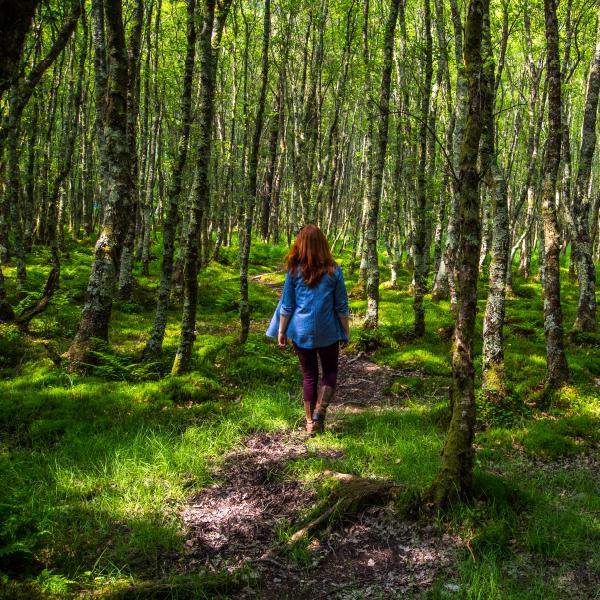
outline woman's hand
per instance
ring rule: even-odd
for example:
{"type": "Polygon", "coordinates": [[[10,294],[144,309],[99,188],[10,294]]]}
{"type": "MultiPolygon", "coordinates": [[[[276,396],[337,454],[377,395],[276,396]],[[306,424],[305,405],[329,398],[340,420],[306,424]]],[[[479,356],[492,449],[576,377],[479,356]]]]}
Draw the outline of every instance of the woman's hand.
{"type": "Polygon", "coordinates": [[[287,344],[287,340],[286,331],[290,316],[286,315],[280,315],[280,320],[278,332],[278,346],[283,349],[287,344]]]}
{"type": "Polygon", "coordinates": [[[349,341],[350,337],[350,318],[346,316],[342,316],[338,315],[339,320],[345,335],[347,339],[346,341],[349,341]]]}

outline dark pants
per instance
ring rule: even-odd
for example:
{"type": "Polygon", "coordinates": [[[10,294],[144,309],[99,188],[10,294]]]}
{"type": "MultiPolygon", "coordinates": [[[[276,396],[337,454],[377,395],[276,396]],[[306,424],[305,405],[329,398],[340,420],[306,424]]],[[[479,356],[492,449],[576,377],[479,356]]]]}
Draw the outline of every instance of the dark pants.
{"type": "Polygon", "coordinates": [[[325,347],[310,349],[301,348],[294,344],[294,349],[299,359],[302,368],[303,376],[303,392],[304,402],[309,402],[313,408],[316,403],[318,390],[318,382],[319,372],[318,359],[320,359],[322,372],[321,386],[329,386],[335,389],[337,378],[338,368],[339,342],[336,342],[329,346],[325,347]]]}

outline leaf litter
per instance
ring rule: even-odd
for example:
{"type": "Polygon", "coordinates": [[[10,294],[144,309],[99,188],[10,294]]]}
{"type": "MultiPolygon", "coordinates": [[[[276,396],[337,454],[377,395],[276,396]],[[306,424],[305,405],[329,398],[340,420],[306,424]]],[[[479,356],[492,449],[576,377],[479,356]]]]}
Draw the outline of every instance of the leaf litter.
{"type": "MultiPolygon", "coordinates": [[[[246,564],[253,566],[255,577],[249,578],[246,587],[229,596],[235,598],[296,599],[337,598],[341,599],[401,596],[416,597],[423,594],[439,576],[452,580],[465,546],[458,536],[443,535],[432,526],[403,521],[391,506],[369,508],[356,515],[355,519],[311,541],[306,550],[310,564],[268,553],[278,542],[278,529],[295,522],[313,506],[317,499],[313,490],[287,475],[289,464],[314,455],[335,461],[342,453],[331,449],[310,452],[301,431],[257,432],[245,440],[242,448],[227,455],[216,475],[220,482],[204,489],[189,501],[182,514],[186,532],[186,555],[183,560],[187,572],[199,569],[233,571],[246,564]]],[[[342,354],[336,404],[331,407],[339,415],[348,410],[361,410],[398,402],[388,391],[391,383],[403,372],[377,365],[361,354],[354,356],[342,354]]]]}

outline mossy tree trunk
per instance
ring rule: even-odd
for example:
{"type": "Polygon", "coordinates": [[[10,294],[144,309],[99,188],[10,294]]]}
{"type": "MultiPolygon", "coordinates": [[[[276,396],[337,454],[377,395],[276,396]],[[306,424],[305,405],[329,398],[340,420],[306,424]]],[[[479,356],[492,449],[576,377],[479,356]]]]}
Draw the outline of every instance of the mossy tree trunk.
{"type": "MultiPolygon", "coordinates": [[[[137,144],[137,131],[139,111],[140,85],[140,54],[143,19],[143,5],[141,0],[136,0],[133,10],[132,25],[129,40],[128,73],[128,113],[127,136],[131,159],[131,180],[135,185],[135,189],[131,191],[132,203],[131,213],[136,214],[139,204],[139,166],[137,144]]],[[[118,294],[121,300],[130,301],[133,284],[133,253],[136,229],[136,218],[131,218],[129,222],[121,256],[118,287],[118,294]]]]}
{"type": "Polygon", "coordinates": [[[379,302],[379,271],[377,247],[379,214],[380,208],[385,160],[388,140],[389,106],[393,57],[394,36],[395,32],[400,0],[391,0],[384,36],[384,51],[380,93],[378,105],[378,135],[374,155],[374,162],[371,177],[371,185],[368,195],[367,218],[365,233],[365,241],[367,249],[367,280],[366,284],[367,302],[367,310],[364,324],[365,328],[372,328],[378,326],[379,302]]]}
{"type": "Polygon", "coordinates": [[[268,82],[269,60],[269,47],[271,23],[270,18],[270,0],[265,0],[264,9],[261,84],[259,95],[252,142],[248,165],[248,178],[245,196],[246,204],[240,258],[240,313],[241,327],[240,340],[243,344],[248,338],[250,324],[250,311],[248,291],[248,271],[252,234],[253,220],[257,194],[257,173],[260,141],[263,124],[268,82]]]}
{"type": "Polygon", "coordinates": [[[479,173],[477,166],[480,140],[483,128],[483,114],[486,97],[485,82],[483,78],[481,45],[484,18],[489,12],[489,0],[470,0],[466,25],[464,64],[468,85],[468,111],[460,157],[459,189],[460,205],[460,240],[458,262],[458,315],[455,327],[452,360],[453,380],[450,393],[451,397],[452,416],[443,450],[440,470],[430,490],[430,497],[436,506],[442,508],[457,499],[465,496],[470,492],[472,484],[473,454],[472,442],[476,414],[474,386],[473,343],[477,298],[478,262],[481,239],[479,173]]]}
{"type": "Polygon", "coordinates": [[[183,184],[183,172],[187,159],[191,124],[193,72],[195,56],[196,38],[196,0],[187,0],[187,42],[181,101],[182,118],[181,131],[177,152],[177,156],[173,170],[171,182],[167,196],[168,204],[163,226],[163,253],[159,289],[154,324],[144,351],[145,355],[151,356],[161,352],[165,333],[173,267],[176,230],[179,214],[179,207],[183,184]]]}
{"type": "Polygon", "coordinates": [[[487,184],[492,194],[493,208],[493,236],[491,252],[492,256],[489,277],[489,289],[483,325],[483,364],[484,386],[490,389],[498,385],[502,387],[504,361],[503,330],[505,310],[507,266],[510,242],[509,221],[506,180],[499,166],[495,140],[495,129],[494,110],[496,86],[495,81],[495,66],[492,50],[489,15],[485,14],[482,47],[484,58],[483,76],[488,99],[484,104],[484,127],[481,154],[482,168],[485,172],[487,184]]]}
{"type": "Polygon", "coordinates": [[[590,213],[590,201],[589,186],[592,164],[596,143],[596,126],[600,85],[600,2],[598,8],[595,52],[593,56],[588,77],[588,84],[584,110],[580,150],[573,202],[573,212],[574,234],[573,247],[577,262],[577,271],[579,283],[579,298],[574,329],[582,331],[594,331],[596,326],[595,267],[593,262],[589,223],[590,213]]]}
{"type": "Polygon", "coordinates": [[[214,22],[216,0],[202,0],[202,27],[199,38],[200,72],[200,81],[201,87],[198,111],[198,140],[195,154],[196,164],[195,182],[188,210],[189,219],[185,240],[183,272],[183,290],[184,296],[179,344],[172,368],[172,375],[178,375],[188,371],[195,337],[198,283],[197,279],[200,232],[204,208],[209,202],[209,172],[212,144],[212,127],[214,108],[214,71],[212,67],[213,55],[211,40],[214,22]]]}
{"type": "Polygon", "coordinates": [[[107,169],[103,176],[106,187],[102,227],[95,246],[93,263],[78,331],[68,351],[69,358],[74,365],[86,360],[94,338],[108,340],[108,330],[112,307],[113,293],[122,245],[126,230],[126,217],[130,202],[130,158],[127,140],[127,104],[128,60],[123,21],[121,0],[104,0],[104,18],[105,22],[108,77],[104,96],[106,100],[104,132],[99,142],[99,152],[105,156],[101,162],[107,169]]]}
{"type": "Polygon", "coordinates": [[[216,70],[213,63],[219,58],[213,47],[213,31],[216,21],[218,26],[222,17],[227,15],[231,1],[202,0],[202,26],[199,37],[200,75],[201,90],[198,111],[198,141],[195,151],[196,169],[194,186],[187,213],[188,217],[183,252],[183,305],[180,338],[177,351],[172,368],[172,374],[177,375],[188,371],[195,337],[198,283],[197,279],[200,237],[204,212],[210,204],[210,194],[209,173],[212,146],[215,82],[216,70]]]}
{"type": "Polygon", "coordinates": [[[556,210],[556,185],[561,152],[562,126],[561,76],[559,56],[559,34],[555,0],[544,0],[544,5],[546,36],[546,68],[548,83],[548,134],[541,191],[544,243],[543,267],[544,271],[542,280],[544,299],[544,329],[546,340],[547,366],[546,386],[551,389],[560,387],[568,380],[569,372],[564,347],[562,314],[560,288],[560,232],[556,210]]]}
{"type": "Polygon", "coordinates": [[[459,216],[460,212],[459,189],[457,178],[460,168],[460,152],[466,124],[468,84],[463,63],[463,28],[457,0],[450,0],[450,8],[454,34],[454,51],[457,68],[455,101],[453,121],[451,125],[451,138],[453,179],[452,177],[452,194],[448,212],[448,218],[443,256],[440,265],[440,273],[436,275],[436,280],[432,293],[432,299],[440,300],[449,296],[453,312],[455,312],[457,303],[456,261],[459,239],[459,216]]]}

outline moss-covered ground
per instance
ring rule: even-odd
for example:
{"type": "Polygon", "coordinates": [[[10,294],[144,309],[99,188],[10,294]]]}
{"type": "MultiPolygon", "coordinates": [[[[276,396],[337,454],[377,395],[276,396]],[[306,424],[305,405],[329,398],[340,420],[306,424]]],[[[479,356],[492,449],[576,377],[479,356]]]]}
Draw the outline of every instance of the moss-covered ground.
{"type": "MultiPolygon", "coordinates": [[[[101,348],[85,374],[70,373],[56,363],[76,330],[91,259],[90,243],[71,243],[63,260],[61,285],[46,312],[32,321],[28,335],[11,325],[0,324],[0,594],[7,598],[110,596],[144,582],[161,582],[162,597],[227,597],[252,566],[238,573],[203,573],[181,576],[178,566],[185,538],[179,512],[186,499],[211,482],[224,454],[254,432],[298,427],[301,417],[298,363],[291,351],[280,351],[263,334],[278,297],[275,287],[252,283],[253,332],[244,347],[237,343],[238,270],[236,248],[223,250],[220,262],[212,262],[199,276],[199,315],[192,373],[175,379],[168,374],[177,343],[179,302],[171,309],[164,354],[143,363],[139,357],[152,322],[159,261],[153,261],[149,278],[138,274],[132,301],[114,303],[109,346],[101,348]]],[[[506,316],[506,393],[488,398],[479,393],[475,501],[439,518],[439,527],[461,535],[468,549],[452,581],[437,581],[426,593],[431,598],[600,598],[600,460],[600,333],[567,338],[567,348],[572,383],[552,398],[540,393],[546,371],[540,282],[516,277],[506,316]]],[[[450,379],[450,334],[453,323],[448,304],[426,302],[427,335],[418,341],[411,334],[413,317],[409,270],[402,270],[398,291],[382,285],[381,328],[371,333],[359,329],[366,302],[361,297],[350,300],[354,318],[349,352],[369,352],[374,361],[413,373],[394,381],[391,391],[402,400],[401,409],[365,410],[343,416],[345,425],[308,443],[341,451],[335,470],[395,480],[407,490],[423,490],[435,476],[447,418],[447,390],[450,379]]],[[[285,249],[256,243],[251,255],[251,275],[276,272],[285,249]]],[[[36,249],[29,260],[29,301],[42,287],[50,267],[47,252],[36,249]]],[[[294,462],[293,475],[310,485],[329,464],[322,459],[308,458],[294,462]]],[[[578,289],[563,271],[563,304],[567,332],[573,323],[578,289]]],[[[483,276],[477,325],[479,341],[487,280],[483,276]]],[[[12,301],[14,268],[4,267],[12,301]]],[[[349,290],[357,282],[345,272],[349,290]]],[[[275,284],[284,275],[274,274],[267,281],[275,284]]],[[[481,359],[477,359],[477,378],[481,382],[481,359]]],[[[350,255],[341,253],[343,267],[350,255]]]]}

